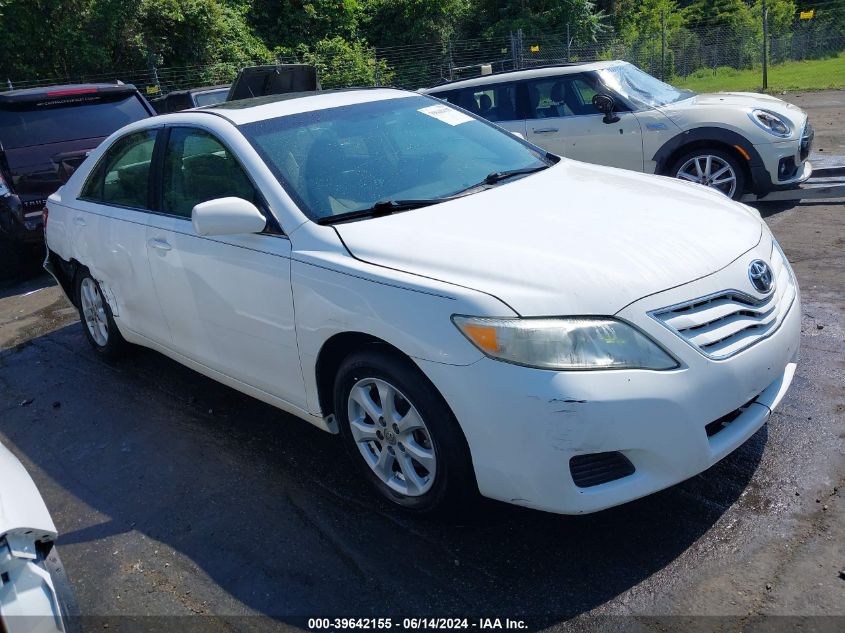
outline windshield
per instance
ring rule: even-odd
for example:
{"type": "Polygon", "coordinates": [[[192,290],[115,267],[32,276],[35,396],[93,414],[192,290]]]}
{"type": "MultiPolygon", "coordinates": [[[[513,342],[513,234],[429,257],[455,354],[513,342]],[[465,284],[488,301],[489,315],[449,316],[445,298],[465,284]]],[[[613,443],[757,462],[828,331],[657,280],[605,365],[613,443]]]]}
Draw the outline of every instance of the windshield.
{"type": "Polygon", "coordinates": [[[541,153],[507,133],[430,97],[413,96],[326,109],[246,124],[240,128],[282,184],[311,219],[316,221],[338,215],[370,209],[379,203],[406,200],[436,200],[460,193],[475,186],[491,186],[503,178],[492,178],[486,183],[488,176],[519,170],[545,167],[550,163],[541,153]]]}
{"type": "Polygon", "coordinates": [[[4,106],[0,111],[0,143],[5,150],[75,140],[104,137],[130,123],[150,116],[140,100],[134,94],[120,95],[116,99],[111,95],[88,95],[60,100],[53,100],[4,106]]]}
{"type": "Polygon", "coordinates": [[[692,97],[695,92],[676,88],[654,77],[629,63],[621,63],[597,71],[606,85],[640,106],[645,107],[657,107],[662,106],[692,97]]]}

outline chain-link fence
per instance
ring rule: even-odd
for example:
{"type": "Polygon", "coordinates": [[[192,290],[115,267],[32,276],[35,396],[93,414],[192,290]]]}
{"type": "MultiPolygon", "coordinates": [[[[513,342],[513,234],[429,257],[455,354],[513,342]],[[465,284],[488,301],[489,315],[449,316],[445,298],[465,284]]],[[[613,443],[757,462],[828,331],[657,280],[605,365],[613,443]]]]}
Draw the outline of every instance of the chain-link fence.
{"type": "MultiPolygon", "coordinates": [[[[655,76],[669,80],[724,67],[739,69],[759,68],[764,62],[762,23],[739,26],[715,23],[686,27],[667,27],[638,36],[633,42],[620,35],[608,34],[587,42],[578,41],[568,33],[529,34],[519,31],[499,38],[457,39],[444,42],[369,49],[367,84],[390,85],[413,89],[432,86],[446,81],[495,72],[555,63],[618,59],[632,62],[655,76]]],[[[81,82],[122,82],[135,84],[152,96],[176,90],[231,82],[240,67],[261,63],[253,60],[238,61],[202,66],[149,68],[96,74],[33,80],[6,80],[6,89],[81,82]]],[[[793,29],[766,38],[768,64],[835,56],[845,52],[845,18],[844,14],[822,22],[796,19],[793,29]]],[[[346,72],[338,66],[351,62],[345,58],[321,60],[321,83],[324,88],[343,87],[346,72]]],[[[302,59],[280,58],[278,62],[298,62],[302,59]]]]}

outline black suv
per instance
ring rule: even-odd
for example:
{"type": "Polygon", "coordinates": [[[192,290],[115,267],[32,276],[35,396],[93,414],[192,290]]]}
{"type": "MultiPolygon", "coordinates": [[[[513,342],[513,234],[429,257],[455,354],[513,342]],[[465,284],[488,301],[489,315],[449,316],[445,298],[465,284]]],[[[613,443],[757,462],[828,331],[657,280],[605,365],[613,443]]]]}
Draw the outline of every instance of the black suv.
{"type": "Polygon", "coordinates": [[[154,110],[134,86],[121,84],[80,84],[17,90],[0,93],[0,277],[8,278],[15,275],[29,252],[38,251],[43,243],[42,213],[47,197],[63,185],[86,157],[104,138],[125,125],[155,115],[154,110]]]}

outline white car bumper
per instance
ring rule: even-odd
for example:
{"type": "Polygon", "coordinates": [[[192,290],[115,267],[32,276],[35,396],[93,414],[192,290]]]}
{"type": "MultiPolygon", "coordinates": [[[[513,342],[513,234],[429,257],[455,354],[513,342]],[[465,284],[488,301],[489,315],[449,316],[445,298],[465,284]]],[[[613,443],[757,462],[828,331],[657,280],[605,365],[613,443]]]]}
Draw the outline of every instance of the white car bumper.
{"type": "Polygon", "coordinates": [[[802,145],[800,139],[780,142],[764,144],[754,146],[761,158],[770,183],[759,183],[766,188],[788,188],[796,186],[808,180],[812,173],[812,165],[807,159],[809,151],[808,147],[806,154],[802,153],[802,145]]]}
{"type": "Polygon", "coordinates": [[[480,492],[487,497],[539,509],[566,514],[587,513],[614,506],[656,492],[702,472],[740,446],[764,424],[789,387],[795,371],[800,334],[801,309],[797,286],[776,327],[753,345],[722,361],[710,358],[682,340],[680,336],[648,315],[649,311],[678,303],[678,299],[704,296],[713,279],[736,279],[736,269],[747,270],[747,259],[760,255],[752,252],[718,275],[637,301],[617,315],[640,326],[681,360],[681,368],[668,371],[635,370],[564,372],[531,369],[486,358],[467,366],[452,366],[426,361],[417,361],[445,397],[461,425],[469,444],[480,492]],[[582,485],[593,474],[606,475],[615,469],[624,476],[596,485],[582,485]],[[573,457],[619,452],[626,460],[614,457],[573,457]],[[710,424],[732,414],[737,416],[724,426],[710,424]],[[629,475],[623,469],[625,460],[634,468],[629,475]]]}

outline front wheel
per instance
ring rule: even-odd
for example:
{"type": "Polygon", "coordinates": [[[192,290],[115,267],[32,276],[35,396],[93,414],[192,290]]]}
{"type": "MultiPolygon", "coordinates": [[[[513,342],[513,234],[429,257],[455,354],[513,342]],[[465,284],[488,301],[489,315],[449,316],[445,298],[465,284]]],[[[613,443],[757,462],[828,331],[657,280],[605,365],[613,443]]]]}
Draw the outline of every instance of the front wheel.
{"type": "Polygon", "coordinates": [[[87,339],[97,353],[107,359],[112,360],[121,355],[127,344],[118,330],[107,302],[104,297],[100,286],[87,269],[83,269],[77,274],[76,283],[76,302],[87,339]]]}
{"type": "Polygon", "coordinates": [[[676,161],[670,171],[670,175],[686,181],[694,182],[717,190],[731,198],[738,199],[745,193],[745,175],[741,165],[735,157],[724,150],[713,148],[701,148],[686,153],[676,161]]]}
{"type": "Polygon", "coordinates": [[[459,504],[475,497],[477,492],[466,442],[451,411],[434,387],[411,362],[394,351],[375,349],[352,354],[342,363],[335,381],[334,404],[344,442],[365,476],[384,497],[403,508],[420,513],[434,513],[457,508],[459,504]]]}

